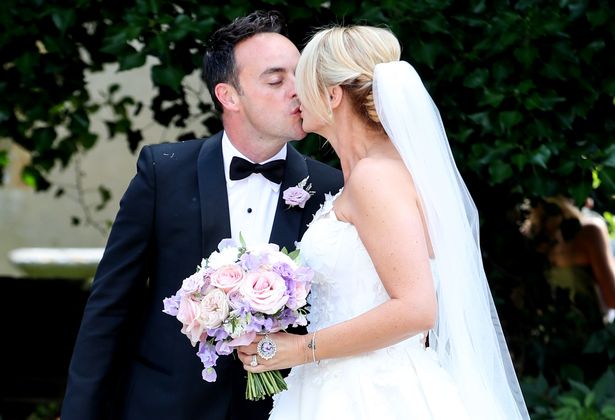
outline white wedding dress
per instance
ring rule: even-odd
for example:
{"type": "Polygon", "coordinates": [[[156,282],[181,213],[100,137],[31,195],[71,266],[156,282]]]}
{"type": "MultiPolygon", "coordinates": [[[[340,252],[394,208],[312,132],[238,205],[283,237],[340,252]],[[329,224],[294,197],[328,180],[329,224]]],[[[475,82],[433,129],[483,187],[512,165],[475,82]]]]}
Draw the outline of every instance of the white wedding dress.
{"type": "MultiPolygon", "coordinates": [[[[288,390],[274,397],[274,405],[270,419],[281,420],[335,420],[453,419],[466,419],[465,409],[458,392],[447,372],[439,366],[434,351],[424,346],[423,334],[419,334],[395,345],[360,355],[311,363],[293,368],[287,378],[288,390]]],[[[315,275],[309,300],[310,308],[308,331],[316,331],[355,317],[379,305],[389,299],[370,258],[353,225],[337,219],[333,209],[334,197],[328,196],[306,232],[300,245],[302,260],[315,271],[315,275]]]]}

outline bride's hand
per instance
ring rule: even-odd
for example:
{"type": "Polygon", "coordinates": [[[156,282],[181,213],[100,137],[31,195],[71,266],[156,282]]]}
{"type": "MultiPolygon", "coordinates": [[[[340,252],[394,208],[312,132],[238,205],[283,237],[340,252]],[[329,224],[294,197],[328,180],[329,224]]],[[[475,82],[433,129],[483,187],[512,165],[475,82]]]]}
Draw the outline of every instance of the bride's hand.
{"type": "Polygon", "coordinates": [[[242,362],[245,370],[254,373],[290,368],[307,362],[309,336],[292,334],[284,332],[280,332],[273,334],[269,334],[268,337],[275,342],[276,348],[275,355],[268,361],[257,355],[257,343],[265,337],[259,334],[251,344],[237,348],[238,357],[242,362]],[[256,358],[257,365],[253,366],[254,355],[256,358]]]}

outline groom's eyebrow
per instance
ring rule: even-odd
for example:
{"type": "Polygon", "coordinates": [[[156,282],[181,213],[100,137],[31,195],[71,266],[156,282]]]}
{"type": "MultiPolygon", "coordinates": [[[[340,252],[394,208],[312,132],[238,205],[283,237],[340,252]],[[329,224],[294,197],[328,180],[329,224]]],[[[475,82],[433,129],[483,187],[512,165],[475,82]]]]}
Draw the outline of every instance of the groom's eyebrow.
{"type": "Polygon", "coordinates": [[[262,74],[262,76],[266,76],[271,74],[284,73],[288,70],[282,67],[270,67],[272,68],[267,68],[262,74]]]}

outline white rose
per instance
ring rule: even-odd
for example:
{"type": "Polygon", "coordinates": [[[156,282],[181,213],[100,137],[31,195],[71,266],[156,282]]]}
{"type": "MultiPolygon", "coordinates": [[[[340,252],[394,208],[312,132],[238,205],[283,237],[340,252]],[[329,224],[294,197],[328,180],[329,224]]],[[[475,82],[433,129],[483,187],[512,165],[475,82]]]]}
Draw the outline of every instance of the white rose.
{"type": "Polygon", "coordinates": [[[239,254],[239,249],[234,247],[227,247],[218,252],[213,252],[208,259],[208,266],[214,269],[217,269],[224,266],[233,264],[237,261],[239,254]]]}

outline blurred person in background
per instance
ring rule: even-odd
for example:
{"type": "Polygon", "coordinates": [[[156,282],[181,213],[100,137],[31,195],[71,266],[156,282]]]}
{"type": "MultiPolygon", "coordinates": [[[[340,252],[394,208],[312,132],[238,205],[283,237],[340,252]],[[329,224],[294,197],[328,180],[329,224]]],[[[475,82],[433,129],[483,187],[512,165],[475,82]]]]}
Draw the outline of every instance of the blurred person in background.
{"type": "Polygon", "coordinates": [[[545,255],[549,264],[545,277],[552,287],[567,289],[572,302],[580,296],[595,301],[595,306],[600,309],[604,323],[612,323],[615,318],[615,261],[606,224],[603,219],[587,213],[575,206],[571,199],[563,196],[556,196],[538,200],[530,207],[528,216],[521,228],[521,232],[531,239],[537,251],[545,255]]]}

